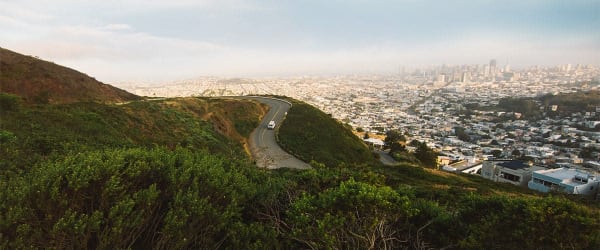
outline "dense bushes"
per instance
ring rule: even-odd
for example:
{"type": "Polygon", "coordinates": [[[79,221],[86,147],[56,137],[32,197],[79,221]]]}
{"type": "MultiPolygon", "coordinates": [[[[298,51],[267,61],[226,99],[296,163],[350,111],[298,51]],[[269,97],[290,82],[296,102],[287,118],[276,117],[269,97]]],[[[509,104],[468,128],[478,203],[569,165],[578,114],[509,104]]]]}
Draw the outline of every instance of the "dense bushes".
{"type": "Polygon", "coordinates": [[[549,94],[539,97],[540,100],[545,106],[556,105],[558,106],[558,112],[565,114],[576,112],[595,111],[596,106],[600,105],[600,91],[594,90],[596,91],[583,92],[567,93],[563,93],[556,95],[549,94]]]}
{"type": "Polygon", "coordinates": [[[0,229],[3,248],[42,248],[46,247],[120,249],[132,247],[145,249],[153,247],[186,248],[215,247],[233,244],[245,246],[269,236],[269,229],[260,227],[264,234],[251,237],[239,237],[253,232],[247,227],[257,227],[251,220],[244,221],[241,216],[245,206],[250,207],[257,192],[257,180],[268,182],[267,174],[244,163],[225,159],[204,152],[196,153],[183,149],[172,151],[161,149],[146,150],[142,149],[118,149],[70,155],[59,161],[43,163],[36,166],[26,175],[2,182],[2,193],[0,229]],[[225,241],[234,236],[238,242],[225,241]]]}
{"type": "Polygon", "coordinates": [[[457,247],[469,249],[496,248],[597,248],[600,243],[600,214],[597,209],[586,207],[562,198],[533,198],[496,195],[484,196],[463,190],[443,190],[434,198],[427,193],[428,187],[382,184],[382,176],[365,169],[356,171],[322,168],[299,172],[288,170],[266,172],[244,162],[213,155],[206,152],[179,148],[173,151],[165,148],[146,149],[134,148],[93,151],[71,155],[59,160],[40,163],[20,177],[0,180],[0,248],[109,248],[113,249],[136,248],[148,249],[155,248],[185,249],[192,248],[384,248],[457,247]]]}
{"type": "Polygon", "coordinates": [[[311,248],[346,249],[355,248],[366,249],[397,248],[403,244],[410,227],[406,220],[417,212],[406,195],[402,195],[387,186],[379,187],[369,184],[355,181],[351,179],[333,188],[327,189],[316,195],[304,195],[292,204],[288,215],[290,224],[292,228],[290,233],[293,238],[311,248]]]}
{"type": "MultiPolygon", "coordinates": [[[[410,164],[389,167],[364,164],[368,159],[341,152],[330,141],[318,157],[331,160],[336,168],[313,162],[313,169],[302,171],[280,169],[271,171],[256,168],[244,154],[236,151],[237,147],[216,134],[211,126],[195,119],[189,108],[179,109],[143,102],[124,106],[137,112],[135,116],[116,107],[93,104],[57,106],[8,112],[11,118],[24,118],[3,123],[0,133],[0,249],[64,248],[109,249],[196,249],[200,248],[259,249],[341,248],[346,249],[385,248],[453,248],[472,249],[555,248],[600,249],[600,213],[597,205],[581,204],[562,197],[542,197],[509,184],[503,185],[475,177],[444,173],[410,164]],[[11,171],[8,159],[23,162],[19,171],[11,171]],[[353,159],[349,163],[332,155],[353,159]],[[98,139],[88,138],[91,134],[105,136],[98,139]],[[17,124],[31,124],[21,128],[17,124]]],[[[327,119],[314,124],[342,126],[327,119]]],[[[336,135],[347,136],[341,128],[336,135]]]]}
{"type": "Polygon", "coordinates": [[[534,120],[539,119],[541,115],[538,102],[532,98],[520,98],[506,97],[508,98],[503,98],[499,100],[498,107],[508,112],[517,112],[522,114],[525,119],[534,120]]]}
{"type": "Polygon", "coordinates": [[[0,92],[0,114],[5,112],[18,110],[22,102],[22,99],[18,96],[6,93],[0,92]]]}

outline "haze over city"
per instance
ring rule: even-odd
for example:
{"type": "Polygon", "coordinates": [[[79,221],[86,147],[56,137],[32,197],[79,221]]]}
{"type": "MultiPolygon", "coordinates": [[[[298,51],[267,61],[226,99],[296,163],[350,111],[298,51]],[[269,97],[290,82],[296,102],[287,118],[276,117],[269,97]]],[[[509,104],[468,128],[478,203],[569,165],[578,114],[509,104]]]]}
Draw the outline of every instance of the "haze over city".
{"type": "Polygon", "coordinates": [[[401,67],[414,68],[426,65],[455,64],[484,64],[494,57],[500,65],[510,64],[515,68],[534,65],[581,64],[600,64],[600,3],[596,1],[566,1],[562,0],[536,1],[412,1],[237,1],[231,0],[211,1],[141,1],[137,0],[121,1],[39,1],[23,0],[19,1],[1,0],[0,5],[0,29],[2,33],[2,46],[77,69],[106,82],[161,82],[203,76],[246,77],[348,74],[397,73],[401,67]]]}

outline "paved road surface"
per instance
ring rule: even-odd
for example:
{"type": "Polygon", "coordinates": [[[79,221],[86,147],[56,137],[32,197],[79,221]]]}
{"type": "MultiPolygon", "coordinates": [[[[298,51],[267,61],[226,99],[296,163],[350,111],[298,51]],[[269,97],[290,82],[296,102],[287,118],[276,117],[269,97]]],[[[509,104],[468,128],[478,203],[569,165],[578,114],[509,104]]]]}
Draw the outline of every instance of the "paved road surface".
{"type": "Polygon", "coordinates": [[[389,150],[387,151],[378,150],[376,151],[380,156],[380,161],[385,165],[390,166],[394,166],[400,164],[396,161],[388,154],[389,150]]]}
{"type": "Polygon", "coordinates": [[[260,125],[251,133],[249,142],[252,153],[256,160],[256,164],[260,167],[272,169],[280,168],[284,167],[289,168],[306,169],[310,168],[310,165],[298,159],[284,151],[276,142],[275,133],[276,130],[267,129],[267,125],[271,120],[275,121],[277,128],[279,127],[290,107],[290,104],[281,100],[271,98],[259,97],[242,97],[245,98],[254,99],[270,106],[270,110],[264,117],[260,125]]]}

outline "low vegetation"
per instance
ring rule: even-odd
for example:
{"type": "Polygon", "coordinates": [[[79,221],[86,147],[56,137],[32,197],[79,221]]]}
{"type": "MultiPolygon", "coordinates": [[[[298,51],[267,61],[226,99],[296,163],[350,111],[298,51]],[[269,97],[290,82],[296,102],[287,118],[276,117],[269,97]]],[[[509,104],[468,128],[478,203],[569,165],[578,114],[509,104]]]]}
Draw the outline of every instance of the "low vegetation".
{"type": "Polygon", "coordinates": [[[49,104],[83,102],[104,102],[108,103],[132,101],[141,99],[140,97],[106,84],[102,83],[91,77],[78,71],[30,56],[26,56],[0,47],[0,91],[20,95],[25,103],[32,104],[49,104]]]}
{"type": "Polygon", "coordinates": [[[570,93],[554,95],[550,94],[542,96],[539,98],[542,104],[546,106],[557,105],[557,112],[564,114],[567,114],[575,112],[594,112],[597,106],[600,106],[600,91],[596,90],[597,91],[582,92],[570,93]]]}
{"type": "Polygon", "coordinates": [[[292,107],[289,111],[279,130],[279,142],[282,147],[306,162],[316,161],[330,167],[336,167],[344,164],[349,165],[370,163],[371,164],[376,162],[372,154],[366,145],[357,137],[351,132],[351,128],[346,125],[342,124],[313,106],[305,103],[294,101],[292,107]]]}
{"type": "Polygon", "coordinates": [[[296,103],[281,128],[280,135],[290,150],[315,160],[312,169],[301,171],[285,169],[270,171],[256,167],[243,151],[243,139],[264,111],[264,107],[252,101],[189,98],[134,102],[122,105],[88,103],[30,106],[22,104],[19,96],[0,94],[0,106],[9,108],[0,110],[0,249],[70,248],[109,249],[187,249],[210,248],[241,249],[334,249],[402,248],[519,249],[555,248],[597,249],[600,245],[600,208],[591,201],[576,201],[559,196],[544,196],[507,184],[498,184],[474,176],[450,174],[411,164],[387,167],[376,164],[367,148],[345,127],[309,105],[296,103]]]}
{"type": "Polygon", "coordinates": [[[248,128],[239,133],[233,124],[247,124],[257,126],[264,112],[264,107],[255,102],[242,100],[218,100],[193,98],[170,99],[161,101],[143,101],[120,105],[110,105],[93,102],[36,106],[22,105],[19,96],[0,93],[0,104],[12,107],[1,111],[0,128],[1,134],[0,167],[5,170],[27,169],[39,161],[88,150],[115,148],[145,147],[150,148],[158,145],[174,149],[179,146],[202,149],[215,153],[226,153],[233,157],[245,157],[244,147],[248,128]],[[235,115],[241,111],[245,115],[235,115]]]}

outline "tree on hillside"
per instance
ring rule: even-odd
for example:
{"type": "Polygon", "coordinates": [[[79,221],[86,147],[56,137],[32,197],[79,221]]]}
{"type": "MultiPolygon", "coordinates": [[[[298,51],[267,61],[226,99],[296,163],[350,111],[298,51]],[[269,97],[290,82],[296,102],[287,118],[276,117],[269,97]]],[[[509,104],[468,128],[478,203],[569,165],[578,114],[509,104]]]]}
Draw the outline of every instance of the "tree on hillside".
{"type": "Polygon", "coordinates": [[[410,143],[417,142],[413,144],[416,145],[416,149],[414,154],[416,158],[420,160],[423,165],[430,168],[434,168],[437,166],[436,155],[431,148],[429,148],[425,142],[419,142],[415,140],[414,140],[410,143]]]}
{"type": "Polygon", "coordinates": [[[22,102],[21,97],[20,97],[16,95],[5,93],[0,93],[0,112],[11,111],[17,111],[22,102]]]}
{"type": "Polygon", "coordinates": [[[459,139],[466,142],[470,142],[471,140],[470,136],[465,132],[465,128],[461,127],[454,127],[455,133],[458,138],[459,139]]]}
{"type": "Polygon", "coordinates": [[[417,140],[413,140],[407,144],[412,147],[417,147],[419,146],[421,142],[417,140]]]}
{"type": "Polygon", "coordinates": [[[385,143],[385,147],[390,149],[389,155],[393,155],[394,153],[401,152],[405,152],[406,150],[403,144],[406,142],[406,138],[402,133],[401,131],[397,130],[390,130],[386,132],[386,137],[384,141],[385,143]]]}
{"type": "Polygon", "coordinates": [[[406,152],[406,147],[398,142],[394,142],[396,143],[391,144],[389,148],[390,148],[389,155],[399,152],[406,152]]]}
{"type": "Polygon", "coordinates": [[[521,153],[518,149],[514,149],[511,154],[513,157],[518,157],[522,154],[521,153]]]}
{"type": "Polygon", "coordinates": [[[402,142],[402,143],[406,142],[406,137],[403,135],[401,131],[397,130],[390,130],[386,132],[386,137],[384,141],[386,145],[387,146],[391,145],[394,143],[398,142],[402,142]]]}
{"type": "Polygon", "coordinates": [[[492,150],[491,154],[492,152],[492,154],[495,158],[499,158],[501,157],[503,152],[501,150],[495,149],[497,150],[492,150]]]}
{"type": "Polygon", "coordinates": [[[591,147],[586,147],[582,149],[579,155],[580,157],[585,159],[589,159],[593,158],[595,150],[591,147]]]}

